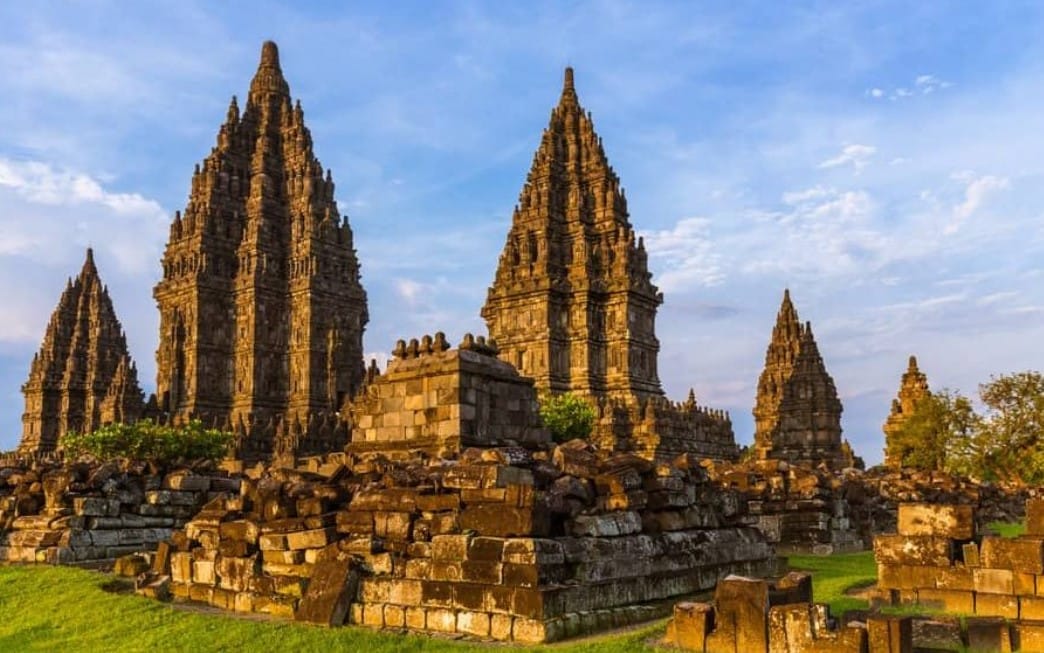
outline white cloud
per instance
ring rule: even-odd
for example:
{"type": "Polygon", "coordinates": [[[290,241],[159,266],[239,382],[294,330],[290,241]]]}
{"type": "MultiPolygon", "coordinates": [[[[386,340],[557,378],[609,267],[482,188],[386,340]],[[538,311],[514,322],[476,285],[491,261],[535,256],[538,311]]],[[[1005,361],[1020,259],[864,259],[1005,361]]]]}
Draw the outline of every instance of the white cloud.
{"type": "Polygon", "coordinates": [[[925,95],[932,93],[937,90],[947,88],[953,85],[950,82],[941,80],[933,75],[919,75],[915,80],[915,86],[925,95]]]}
{"type": "Polygon", "coordinates": [[[714,253],[710,231],[710,221],[705,218],[689,217],[678,221],[672,229],[652,232],[644,234],[646,248],[654,262],[651,267],[664,270],[653,279],[663,291],[671,291],[696,284],[704,286],[716,285],[724,281],[725,275],[719,264],[719,257],[714,253]]]}
{"type": "Polygon", "coordinates": [[[853,144],[848,144],[843,147],[841,152],[835,157],[823,161],[817,166],[822,169],[826,169],[838,167],[851,164],[857,172],[863,169],[876,152],[877,148],[869,145],[853,144]]]}
{"type": "Polygon", "coordinates": [[[990,175],[977,177],[972,173],[963,172],[953,175],[953,178],[966,184],[962,202],[953,207],[953,219],[944,229],[944,233],[949,234],[957,232],[965,221],[980,209],[989,196],[1010,188],[1010,182],[1009,178],[990,175]]]}
{"type": "Polygon", "coordinates": [[[415,306],[432,291],[430,286],[408,278],[399,278],[394,281],[394,288],[397,293],[408,305],[415,306]]]}

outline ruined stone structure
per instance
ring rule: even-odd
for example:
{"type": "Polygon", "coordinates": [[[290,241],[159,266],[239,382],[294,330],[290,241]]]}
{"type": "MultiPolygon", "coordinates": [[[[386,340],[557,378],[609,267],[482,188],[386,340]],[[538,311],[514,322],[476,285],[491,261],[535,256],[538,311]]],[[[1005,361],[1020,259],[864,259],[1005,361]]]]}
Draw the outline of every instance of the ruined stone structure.
{"type": "Polygon", "coordinates": [[[241,455],[262,455],[277,450],[330,450],[344,445],[348,433],[339,411],[363,383],[362,333],[369,317],[350,227],[338,211],[331,174],[316,159],[300,103],[293,104],[281,70],[276,45],[266,41],[242,116],[234,96],[214,148],[193,174],[190,197],[184,212],[176,214],[163,258],[163,277],[153,291],[160,311],[160,343],[157,353],[157,392],[161,410],[177,423],[197,416],[206,423],[233,429],[239,436],[241,455]]]}
{"type": "Polygon", "coordinates": [[[457,349],[450,349],[444,333],[409,341],[399,340],[386,371],[371,383],[352,404],[353,430],[349,450],[355,452],[378,451],[385,455],[396,453],[407,456],[418,452],[455,459],[466,446],[544,445],[550,441],[549,433],[540,424],[535,391],[531,379],[520,376],[515,368],[497,358],[495,344],[468,334],[457,349]]]}
{"type": "Polygon", "coordinates": [[[947,620],[936,616],[937,623],[947,628],[953,647],[927,646],[915,640],[913,646],[943,650],[959,650],[1020,651],[1044,651],[1044,500],[1036,499],[1026,503],[1026,533],[1013,539],[977,532],[974,506],[914,503],[900,504],[897,533],[877,536],[873,545],[879,572],[875,603],[887,605],[916,605],[949,613],[977,616],[947,620]]]}
{"type": "Polygon", "coordinates": [[[598,405],[600,417],[595,437],[604,447],[635,450],[658,459],[686,451],[719,458],[734,457],[736,449],[728,415],[695,406],[674,404],[664,399],[658,375],[659,342],[655,334],[655,316],[663,297],[652,282],[642,238],[637,237],[630,222],[625,194],[606,156],[590,116],[581,108],[574,86],[572,69],[566,69],[562,94],[542,138],[513,215],[511,228],[482,312],[492,338],[499,342],[501,358],[533,378],[540,391],[573,392],[589,397],[598,405]]]}
{"type": "Polygon", "coordinates": [[[126,339],[106,287],[101,280],[94,262],[92,249],[88,249],[82,269],[75,280],[70,279],[49,322],[40,351],[33,358],[28,379],[22,388],[25,399],[22,439],[18,450],[22,453],[48,452],[56,449],[60,436],[72,432],[89,432],[107,423],[135,421],[143,409],[143,396],[138,384],[136,368],[129,354],[126,339]]]}
{"type": "Polygon", "coordinates": [[[850,448],[846,450],[842,442],[840,420],[842,409],[833,380],[826,370],[809,322],[802,324],[786,289],[767,351],[765,367],[758,381],[756,404],[753,411],[755,421],[755,449],[757,458],[785,460],[792,463],[816,466],[822,463],[834,470],[852,466],[854,462],[850,448]]]}
{"type": "Polygon", "coordinates": [[[916,357],[910,356],[907,370],[903,374],[898,395],[892,402],[891,411],[883,427],[885,438],[885,464],[890,467],[901,467],[907,452],[893,441],[893,436],[898,432],[902,425],[914,411],[918,402],[930,395],[929,388],[926,375],[919,370],[916,357]]]}

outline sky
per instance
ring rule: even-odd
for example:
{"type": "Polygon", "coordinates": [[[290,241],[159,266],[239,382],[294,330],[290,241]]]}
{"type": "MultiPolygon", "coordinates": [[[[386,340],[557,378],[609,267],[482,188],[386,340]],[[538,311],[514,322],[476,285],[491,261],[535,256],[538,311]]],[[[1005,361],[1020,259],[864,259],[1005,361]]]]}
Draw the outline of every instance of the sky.
{"type": "Polygon", "coordinates": [[[67,278],[77,273],[89,244],[123,323],[145,392],[153,391],[159,318],[151,295],[172,214],[185,206],[193,166],[210,151],[232,95],[244,100],[264,39],[276,40],[292,95],[301,100],[320,161],[332,169],[338,203],[353,227],[371,312],[364,347],[374,357],[391,350],[395,340],[443,330],[456,343],[465,331],[485,332],[479,315],[531,158],[561,90],[563,67],[575,67],[577,91],[626,190],[632,223],[646,241],[654,279],[666,296],[658,316],[661,379],[669,396],[681,400],[692,387],[701,403],[730,411],[738,443],[752,441],[754,392],[784,287],[789,287],[801,319],[809,320],[843,403],[844,435],[871,465],[882,460],[882,425],[910,354],[916,354],[931,386],[973,394],[991,375],[1044,367],[1044,7],[1034,2],[575,2],[217,3],[182,0],[175,2],[0,3],[0,268],[0,450],[15,447],[21,434],[21,386],[67,278]]]}

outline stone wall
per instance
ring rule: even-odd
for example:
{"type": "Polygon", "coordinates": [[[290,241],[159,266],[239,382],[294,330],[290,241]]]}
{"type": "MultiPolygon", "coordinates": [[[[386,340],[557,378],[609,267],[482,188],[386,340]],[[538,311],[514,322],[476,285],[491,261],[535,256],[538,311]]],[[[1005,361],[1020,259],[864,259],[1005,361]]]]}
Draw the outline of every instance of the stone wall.
{"type": "Polygon", "coordinates": [[[982,483],[944,473],[876,468],[865,472],[854,468],[838,471],[794,465],[781,461],[766,460],[735,464],[705,463],[711,478],[722,486],[739,492],[744,522],[762,529],[767,538],[783,552],[807,552],[823,554],[869,548],[876,534],[895,531],[898,507],[903,502],[950,503],[976,506],[975,519],[979,529],[994,521],[1016,521],[1022,517],[1026,499],[1038,493],[1034,488],[982,483]]]}
{"type": "Polygon", "coordinates": [[[349,450],[355,452],[378,451],[388,455],[408,455],[418,451],[434,456],[454,456],[466,446],[537,445],[548,443],[550,436],[540,423],[532,380],[522,376],[509,364],[497,359],[495,343],[467,334],[458,349],[450,349],[442,332],[419,340],[399,341],[385,373],[372,381],[352,405],[353,427],[349,450]]]}
{"type": "Polygon", "coordinates": [[[631,454],[601,454],[586,443],[575,441],[538,453],[515,447],[464,450],[459,461],[392,463],[381,457],[345,457],[344,464],[321,474],[274,468],[243,484],[241,496],[211,503],[171,538],[173,552],[147,583],[152,588],[169,576],[169,593],[176,598],[202,601],[226,609],[285,615],[330,624],[347,621],[380,628],[401,628],[522,642],[548,641],[650,618],[663,612],[665,599],[708,589],[729,573],[764,575],[775,568],[774,552],[757,530],[736,523],[737,497],[712,485],[696,462],[685,457],[676,464],[656,464],[631,454]]]}
{"type": "Polygon", "coordinates": [[[76,463],[68,465],[11,465],[0,467],[0,560],[58,564],[109,561],[128,553],[153,549],[186,523],[206,500],[238,492],[238,480],[211,473],[197,473],[186,469],[156,475],[144,467],[120,467],[113,463],[98,465],[76,463]]]}

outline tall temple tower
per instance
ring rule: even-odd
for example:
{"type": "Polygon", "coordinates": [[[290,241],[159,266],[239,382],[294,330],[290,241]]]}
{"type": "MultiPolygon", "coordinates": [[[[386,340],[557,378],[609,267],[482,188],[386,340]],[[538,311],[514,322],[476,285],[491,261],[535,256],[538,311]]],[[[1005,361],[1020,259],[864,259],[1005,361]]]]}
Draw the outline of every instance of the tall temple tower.
{"type": "Polygon", "coordinates": [[[765,367],[758,381],[756,404],[753,411],[755,422],[755,448],[758,459],[780,459],[799,464],[818,465],[824,462],[830,469],[839,469],[853,464],[851,452],[841,440],[841,419],[842,408],[833,380],[827,371],[809,323],[802,324],[786,289],[767,351],[765,367]]]}
{"type": "Polygon", "coordinates": [[[919,370],[918,363],[915,356],[909,356],[908,367],[902,376],[899,390],[897,396],[892,402],[890,413],[883,427],[885,438],[885,465],[896,468],[901,467],[907,451],[900,448],[893,440],[893,436],[898,432],[902,425],[914,412],[918,403],[923,399],[931,395],[926,375],[919,370]]]}
{"type": "Polygon", "coordinates": [[[331,175],[314,156],[311,137],[299,102],[293,104],[274,42],[265,42],[242,116],[234,96],[214,147],[193,174],[188,205],[174,218],[163,260],[163,277],[153,291],[160,311],[160,344],[157,354],[157,391],[161,410],[177,423],[193,417],[237,431],[241,455],[266,454],[281,447],[311,451],[343,445],[348,431],[339,421],[342,406],[364,383],[362,336],[369,315],[349,222],[338,212],[331,175]]]}
{"type": "Polygon", "coordinates": [[[129,355],[126,339],[106,287],[102,283],[95,265],[92,249],[88,249],[83,267],[75,280],[70,279],[49,322],[40,351],[33,358],[28,379],[22,388],[25,399],[22,437],[18,450],[22,453],[50,452],[57,448],[59,438],[68,433],[92,431],[105,424],[115,422],[133,422],[140,417],[143,407],[143,397],[138,382],[136,368],[129,355]]]}
{"type": "Polygon", "coordinates": [[[534,379],[538,389],[554,393],[573,392],[590,398],[599,411],[593,438],[608,449],[634,451],[649,458],[667,459],[685,452],[717,458],[733,458],[737,452],[728,414],[697,405],[693,394],[686,402],[675,403],[665,399],[657,369],[659,342],[655,334],[656,311],[664,299],[651,279],[645,247],[630,223],[625,194],[608,160],[590,115],[579,104],[571,68],[567,67],[560,99],[542,136],[512,218],[512,222],[482,314],[503,359],[534,379]]]}
{"type": "Polygon", "coordinates": [[[594,396],[663,396],[657,369],[659,343],[655,335],[655,312],[664,299],[652,282],[642,238],[637,238],[629,221],[625,195],[603,149],[601,138],[595,133],[590,114],[583,111],[574,88],[572,68],[566,68],[563,91],[543,135],[512,218],[512,225],[482,314],[501,351],[501,357],[535,379],[538,388],[558,392],[571,391],[594,396]]]}

